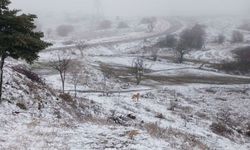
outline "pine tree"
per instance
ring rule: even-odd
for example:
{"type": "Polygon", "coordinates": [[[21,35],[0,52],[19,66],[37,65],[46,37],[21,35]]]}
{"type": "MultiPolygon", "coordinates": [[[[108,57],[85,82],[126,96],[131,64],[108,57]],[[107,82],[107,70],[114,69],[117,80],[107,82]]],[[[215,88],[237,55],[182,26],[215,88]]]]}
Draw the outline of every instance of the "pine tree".
{"type": "Polygon", "coordinates": [[[38,58],[38,53],[42,50],[51,45],[51,44],[43,41],[40,39],[44,36],[42,32],[37,32],[35,31],[36,25],[35,27],[34,20],[37,18],[36,15],[30,14],[20,14],[20,10],[10,10],[8,6],[11,3],[10,0],[0,0],[0,55],[1,59],[0,66],[0,101],[1,103],[2,95],[3,73],[3,69],[6,57],[11,57],[15,59],[22,59],[29,63],[31,63],[38,58]]]}

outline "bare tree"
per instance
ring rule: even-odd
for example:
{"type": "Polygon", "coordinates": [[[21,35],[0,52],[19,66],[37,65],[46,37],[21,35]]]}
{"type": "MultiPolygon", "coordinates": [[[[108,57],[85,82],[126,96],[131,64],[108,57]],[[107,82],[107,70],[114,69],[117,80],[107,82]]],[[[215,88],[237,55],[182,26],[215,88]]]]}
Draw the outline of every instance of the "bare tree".
{"type": "Polygon", "coordinates": [[[71,83],[74,85],[75,99],[77,95],[77,86],[84,81],[84,71],[85,69],[83,65],[81,65],[81,62],[75,61],[71,63],[71,66],[69,70],[70,75],[70,79],[71,83]]]}
{"type": "Polygon", "coordinates": [[[153,61],[157,61],[159,50],[159,48],[157,47],[153,47],[152,46],[151,55],[153,59],[153,61]]]}
{"type": "Polygon", "coordinates": [[[69,58],[63,57],[59,55],[58,56],[57,60],[53,61],[50,62],[50,67],[55,70],[59,72],[62,84],[62,89],[64,94],[65,89],[65,85],[66,75],[71,65],[71,59],[69,58]]]}
{"type": "Polygon", "coordinates": [[[76,48],[80,51],[82,58],[84,56],[83,52],[88,46],[86,42],[84,41],[79,41],[78,43],[77,41],[76,48]]]}
{"type": "Polygon", "coordinates": [[[148,67],[144,62],[144,61],[141,57],[137,57],[133,60],[132,65],[132,72],[135,77],[137,85],[139,85],[142,80],[142,78],[147,67],[148,69],[148,67]]]}
{"type": "Polygon", "coordinates": [[[197,24],[196,25],[191,28],[192,29],[187,29],[183,31],[180,35],[180,36],[179,40],[175,49],[176,51],[177,61],[178,63],[182,63],[184,59],[184,55],[188,53],[190,50],[195,49],[200,49],[204,46],[205,42],[205,38],[206,32],[205,34],[204,26],[197,24]]]}
{"type": "Polygon", "coordinates": [[[185,42],[180,39],[175,50],[176,52],[176,58],[178,63],[183,63],[184,57],[184,55],[188,53],[188,46],[185,45],[185,42]]]}

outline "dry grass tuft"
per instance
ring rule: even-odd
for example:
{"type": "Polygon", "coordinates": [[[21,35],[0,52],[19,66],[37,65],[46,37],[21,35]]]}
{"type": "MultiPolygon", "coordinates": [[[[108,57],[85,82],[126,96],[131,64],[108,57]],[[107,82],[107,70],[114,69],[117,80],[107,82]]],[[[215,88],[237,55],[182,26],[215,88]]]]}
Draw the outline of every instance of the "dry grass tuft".
{"type": "Polygon", "coordinates": [[[195,148],[200,150],[204,150],[208,149],[208,146],[200,141],[197,136],[186,133],[183,131],[177,129],[171,128],[163,128],[159,127],[157,123],[149,123],[144,126],[148,133],[153,137],[163,139],[171,143],[171,146],[175,149],[187,149],[185,150],[193,149],[195,148]],[[180,143],[177,142],[179,139],[180,143]],[[183,144],[180,144],[181,143],[183,144]]]}

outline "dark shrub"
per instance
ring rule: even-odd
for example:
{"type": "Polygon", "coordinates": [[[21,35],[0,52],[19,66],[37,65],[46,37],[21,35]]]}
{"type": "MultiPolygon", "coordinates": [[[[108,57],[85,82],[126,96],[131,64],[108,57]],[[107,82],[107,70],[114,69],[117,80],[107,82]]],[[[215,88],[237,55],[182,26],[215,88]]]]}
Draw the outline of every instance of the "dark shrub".
{"type": "Polygon", "coordinates": [[[245,132],[246,136],[250,137],[250,121],[248,124],[247,122],[247,126],[246,133],[245,132]]]}
{"type": "Polygon", "coordinates": [[[161,119],[165,119],[165,118],[162,113],[157,113],[155,117],[161,119]]]}
{"type": "Polygon", "coordinates": [[[111,28],[112,24],[112,22],[108,20],[103,20],[105,21],[100,22],[99,27],[99,29],[107,29],[111,28]]]}
{"type": "Polygon", "coordinates": [[[70,45],[74,44],[74,41],[70,40],[66,41],[63,41],[62,44],[65,45],[70,45]]]}
{"type": "Polygon", "coordinates": [[[239,25],[239,29],[246,30],[246,31],[250,31],[250,22],[247,22],[243,23],[240,27],[239,25]]]}
{"type": "Polygon", "coordinates": [[[140,24],[149,24],[156,21],[157,19],[154,17],[144,17],[146,18],[142,18],[142,21],[141,19],[140,24]]]}
{"type": "Polygon", "coordinates": [[[237,31],[233,31],[231,39],[231,43],[239,43],[244,41],[244,36],[241,32],[237,31]]]}
{"type": "Polygon", "coordinates": [[[117,28],[121,29],[124,28],[129,28],[129,25],[125,22],[121,22],[119,23],[117,28]]]}
{"type": "Polygon", "coordinates": [[[64,101],[69,102],[74,102],[74,101],[70,94],[66,93],[63,93],[58,96],[64,101]]]}
{"type": "Polygon", "coordinates": [[[27,106],[26,108],[25,104],[21,103],[17,103],[16,106],[18,106],[20,109],[27,110],[27,106]]]}
{"type": "Polygon", "coordinates": [[[235,51],[234,49],[236,56],[236,57],[239,61],[243,61],[250,62],[250,46],[245,46],[247,47],[237,48],[235,51]]]}
{"type": "Polygon", "coordinates": [[[12,69],[17,72],[24,75],[31,80],[31,81],[36,82],[40,84],[44,84],[44,83],[41,77],[37,74],[29,70],[24,66],[19,65],[17,66],[13,66],[12,69]]]}
{"type": "Polygon", "coordinates": [[[225,124],[221,123],[217,123],[213,122],[210,126],[210,128],[214,133],[222,136],[226,136],[227,137],[229,135],[233,134],[233,131],[226,126],[225,124]]]}
{"type": "Polygon", "coordinates": [[[167,35],[166,37],[157,43],[157,46],[161,48],[167,47],[168,48],[174,48],[177,44],[178,41],[176,37],[174,36],[176,35],[167,35]]]}
{"type": "Polygon", "coordinates": [[[72,32],[74,31],[74,27],[71,25],[61,25],[57,27],[56,30],[57,34],[62,37],[66,37],[67,36],[72,32]]]}
{"type": "Polygon", "coordinates": [[[215,42],[219,44],[223,44],[224,43],[226,38],[223,34],[219,34],[217,37],[215,42]]]}
{"type": "Polygon", "coordinates": [[[250,46],[246,46],[248,47],[238,48],[233,52],[236,54],[235,59],[236,57],[236,61],[232,62],[224,62],[223,64],[219,65],[218,69],[225,70],[223,71],[234,73],[238,73],[245,74],[250,72],[250,46]]]}
{"type": "Polygon", "coordinates": [[[205,37],[206,35],[205,30],[203,25],[197,24],[196,25],[191,28],[192,29],[187,29],[185,30],[181,33],[179,42],[183,44],[180,45],[182,45],[186,48],[193,49],[200,49],[204,46],[205,42],[205,37]]]}

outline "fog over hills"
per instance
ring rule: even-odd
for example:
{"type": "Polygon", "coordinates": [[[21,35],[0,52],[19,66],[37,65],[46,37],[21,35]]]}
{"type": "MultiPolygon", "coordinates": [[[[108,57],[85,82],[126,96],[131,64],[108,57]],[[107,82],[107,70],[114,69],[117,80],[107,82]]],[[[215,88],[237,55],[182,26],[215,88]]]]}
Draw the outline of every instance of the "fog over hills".
{"type": "MultiPolygon", "coordinates": [[[[193,15],[197,16],[206,15],[238,15],[247,14],[249,11],[249,5],[250,5],[248,0],[186,0],[101,0],[101,8],[106,16],[133,16],[158,15],[156,16],[163,15],[193,15]]],[[[27,0],[23,1],[17,0],[13,0],[12,6],[16,8],[20,8],[26,11],[32,12],[40,14],[47,14],[51,12],[55,12],[63,14],[68,13],[76,12],[86,14],[90,14],[94,12],[96,8],[94,8],[94,0],[46,0],[27,0]]]]}

